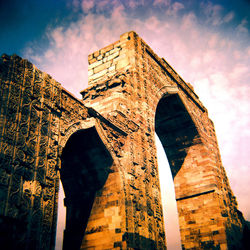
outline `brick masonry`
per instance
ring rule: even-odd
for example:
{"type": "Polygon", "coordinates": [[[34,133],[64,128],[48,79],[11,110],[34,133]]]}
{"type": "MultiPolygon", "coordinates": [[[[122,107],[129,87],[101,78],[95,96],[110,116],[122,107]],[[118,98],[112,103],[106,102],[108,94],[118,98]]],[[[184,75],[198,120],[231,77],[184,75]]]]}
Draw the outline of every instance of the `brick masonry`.
{"type": "Polygon", "coordinates": [[[245,226],[244,218],[237,208],[237,203],[229,184],[220,156],[213,124],[209,118],[208,113],[189,83],[185,82],[165,60],[158,57],[146,43],[133,31],[121,35],[119,41],[89,55],[89,87],[81,92],[83,100],[78,100],[48,75],[42,72],[29,62],[17,56],[2,55],[0,67],[1,94],[0,157],[0,242],[9,249],[54,249],[55,237],[59,178],[61,178],[65,193],[65,205],[67,209],[66,228],[64,234],[64,249],[166,249],[163,222],[154,132],[158,134],[169,160],[175,186],[182,244],[183,249],[243,249],[243,230],[245,226]]]}

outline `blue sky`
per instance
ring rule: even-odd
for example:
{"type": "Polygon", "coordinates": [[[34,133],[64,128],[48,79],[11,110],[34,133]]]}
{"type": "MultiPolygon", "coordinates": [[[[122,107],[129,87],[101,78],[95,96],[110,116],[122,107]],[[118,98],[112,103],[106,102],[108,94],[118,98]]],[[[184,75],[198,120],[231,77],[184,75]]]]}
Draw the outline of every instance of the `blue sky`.
{"type": "MultiPolygon", "coordinates": [[[[88,15],[89,13],[75,6],[80,5],[81,1],[75,0],[43,0],[28,0],[22,1],[16,0],[0,1],[0,22],[1,26],[0,35],[0,54],[4,53],[11,54],[15,53],[23,56],[26,48],[35,44],[42,49],[50,44],[47,35],[48,30],[62,25],[66,26],[78,19],[80,15],[88,15]]],[[[241,0],[237,1],[233,0],[208,1],[186,0],[184,1],[175,1],[186,7],[180,10],[179,15],[186,13],[189,11],[194,11],[199,19],[200,24],[209,26],[212,23],[206,22],[208,16],[216,22],[215,17],[219,12],[224,13],[229,13],[228,19],[230,17],[230,12],[233,13],[233,21],[222,26],[214,25],[222,31],[228,32],[228,36],[245,18],[247,22],[244,27],[249,30],[250,25],[249,18],[250,0],[241,0]],[[205,15],[200,9],[208,5],[221,6],[213,11],[209,12],[205,15]]],[[[140,1],[96,1],[94,2],[104,3],[102,8],[94,7],[91,12],[97,15],[104,15],[109,16],[113,9],[109,7],[110,3],[118,2],[124,6],[125,10],[131,18],[131,22],[135,18],[146,19],[151,15],[156,15],[164,22],[166,8],[161,8],[166,3],[170,3],[170,1],[156,1],[150,0],[140,1]],[[159,4],[154,4],[154,2],[159,2],[159,4]]]]}
{"type": "Polygon", "coordinates": [[[61,0],[55,1],[46,1],[29,0],[25,1],[13,0],[7,1],[0,1],[0,15],[1,31],[0,29],[1,54],[4,53],[12,54],[14,53],[22,55],[25,48],[30,44],[37,41],[40,46],[43,46],[43,43],[46,43],[46,38],[44,35],[48,26],[55,26],[57,22],[61,22],[69,13],[69,9],[67,8],[66,1],[61,0]]]}
{"type": "Polygon", "coordinates": [[[231,186],[237,198],[239,206],[246,218],[250,221],[250,202],[249,197],[250,183],[249,179],[250,171],[249,157],[250,153],[250,102],[250,0],[223,0],[219,1],[195,0],[123,0],[46,0],[42,1],[34,0],[9,0],[0,2],[0,54],[4,53],[11,54],[15,53],[29,60],[42,70],[50,74],[66,88],[78,97],[81,90],[87,87],[87,58],[88,54],[118,40],[122,33],[132,30],[136,31],[160,57],[164,57],[186,81],[191,83],[201,100],[208,109],[210,118],[214,121],[222,158],[231,186]]]}

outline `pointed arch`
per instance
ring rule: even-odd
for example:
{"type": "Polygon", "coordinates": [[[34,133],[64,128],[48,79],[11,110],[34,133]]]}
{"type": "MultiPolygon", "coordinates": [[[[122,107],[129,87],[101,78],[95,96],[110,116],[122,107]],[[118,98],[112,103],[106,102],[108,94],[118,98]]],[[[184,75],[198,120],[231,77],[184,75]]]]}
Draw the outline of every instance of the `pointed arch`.
{"type": "Polygon", "coordinates": [[[76,131],[76,132],[71,135],[62,151],[61,160],[61,166],[60,173],[63,186],[65,193],[65,206],[67,207],[66,224],[66,228],[64,232],[64,238],[63,249],[79,249],[82,241],[94,201],[96,192],[103,187],[108,177],[111,166],[114,160],[100,138],[94,126],[89,128],[76,131]]]}
{"type": "Polygon", "coordinates": [[[177,93],[170,95],[164,95],[160,100],[158,104],[156,109],[155,120],[155,130],[164,148],[166,154],[169,160],[170,165],[172,174],[174,178],[180,169],[186,156],[190,146],[200,142],[199,135],[198,131],[190,115],[181,99],[177,93]]]}

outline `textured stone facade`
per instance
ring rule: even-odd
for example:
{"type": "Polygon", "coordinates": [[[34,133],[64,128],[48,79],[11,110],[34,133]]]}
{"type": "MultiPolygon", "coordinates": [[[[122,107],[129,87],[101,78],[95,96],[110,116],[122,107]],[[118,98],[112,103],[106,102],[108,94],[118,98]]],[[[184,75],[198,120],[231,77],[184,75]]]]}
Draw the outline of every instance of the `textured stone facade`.
{"type": "Polygon", "coordinates": [[[66,228],[64,234],[64,249],[166,249],[165,242],[155,142],[155,130],[163,145],[169,161],[175,185],[181,236],[183,249],[224,249],[243,248],[242,242],[244,221],[243,217],[237,209],[237,203],[230,187],[221,161],[213,124],[209,117],[206,109],[195,94],[191,85],[185,82],[181,78],[164,59],[159,58],[145,42],[133,32],[122,34],[119,41],[89,55],[89,87],[81,92],[83,100],[78,100],[48,75],[42,72],[29,62],[17,56],[2,55],[0,80],[1,112],[0,135],[0,241],[9,249],[53,249],[55,244],[55,235],[59,178],[61,178],[65,193],[65,205],[67,209],[66,228]]]}
{"type": "Polygon", "coordinates": [[[1,136],[0,157],[1,166],[0,183],[1,190],[0,215],[1,245],[6,244],[7,249],[53,249],[55,242],[55,235],[57,216],[57,207],[60,161],[59,156],[64,140],[75,127],[81,128],[80,122],[88,117],[87,109],[83,104],[62,88],[60,84],[28,62],[17,56],[10,57],[3,55],[1,59],[1,87],[0,91],[1,101],[1,115],[0,132],[1,136]]]}

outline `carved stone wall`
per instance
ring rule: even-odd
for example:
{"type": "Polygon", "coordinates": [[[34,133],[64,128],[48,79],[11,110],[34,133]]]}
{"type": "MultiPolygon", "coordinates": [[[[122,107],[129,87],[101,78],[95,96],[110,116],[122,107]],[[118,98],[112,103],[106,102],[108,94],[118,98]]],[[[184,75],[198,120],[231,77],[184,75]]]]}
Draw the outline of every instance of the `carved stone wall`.
{"type": "Polygon", "coordinates": [[[209,117],[206,109],[195,94],[191,85],[183,81],[165,60],[158,57],[146,43],[134,32],[129,32],[122,35],[117,42],[89,55],[89,87],[81,92],[83,99],[79,101],[48,75],[20,57],[3,55],[0,64],[0,180],[0,244],[7,249],[54,249],[57,212],[59,178],[61,178],[66,197],[65,204],[67,209],[66,226],[64,234],[64,249],[166,249],[154,132],[158,134],[168,157],[175,185],[181,236],[183,249],[230,249],[243,247],[242,243],[244,218],[237,209],[237,203],[228,182],[221,160],[213,124],[209,117]]]}
{"type": "MultiPolygon", "coordinates": [[[[145,42],[133,32],[129,32],[122,35],[119,41],[89,55],[89,87],[81,92],[86,106],[92,107],[119,127],[125,131],[129,129],[129,125],[137,126],[136,130],[128,134],[122,146],[118,147],[119,169],[123,170],[124,179],[123,190],[125,190],[125,215],[126,221],[124,227],[127,237],[127,246],[134,248],[145,249],[142,244],[148,240],[154,242],[151,248],[161,249],[164,244],[164,232],[162,222],[162,213],[154,134],[155,130],[163,145],[169,161],[175,185],[182,245],[183,249],[205,249],[212,248],[229,249],[242,246],[243,217],[237,209],[237,203],[228,182],[221,160],[213,124],[208,116],[208,112],[194,92],[192,86],[184,81],[164,59],[159,58],[145,42]]],[[[86,235],[84,247],[92,244],[90,235],[86,235]]],[[[119,209],[123,208],[121,203],[119,209]]]]}
{"type": "Polygon", "coordinates": [[[70,130],[75,130],[81,127],[80,122],[88,117],[87,110],[83,104],[62,88],[60,84],[28,62],[15,55],[11,57],[3,55],[1,59],[0,90],[0,105],[1,113],[0,133],[1,137],[0,145],[0,242],[4,249],[53,249],[55,244],[55,236],[57,216],[57,206],[59,182],[60,152],[64,137],[69,136],[70,130]]]}

